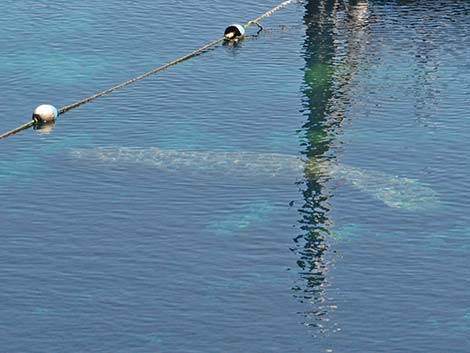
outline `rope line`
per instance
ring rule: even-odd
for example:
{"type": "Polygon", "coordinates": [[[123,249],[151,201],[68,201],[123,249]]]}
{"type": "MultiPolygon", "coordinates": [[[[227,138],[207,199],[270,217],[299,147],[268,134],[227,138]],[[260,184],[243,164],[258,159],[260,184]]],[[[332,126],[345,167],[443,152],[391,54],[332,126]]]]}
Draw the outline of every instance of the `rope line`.
{"type": "MultiPolygon", "coordinates": [[[[170,62],[138,76],[95,94],[58,109],[58,116],[66,112],[91,101],[97,98],[105,95],[131,84],[176,65],[182,62],[199,55],[208,49],[218,44],[226,39],[226,35],[221,37],[199,48],[190,53],[180,57],[170,62]]],[[[259,22],[265,18],[270,16],[274,13],[291,3],[299,0],[286,0],[263,14],[257,18],[246,23],[243,27],[247,29],[255,24],[260,26],[259,22]]],[[[0,134],[0,139],[2,139],[38,124],[37,119],[32,119],[31,121],[1,135],[0,134]]],[[[227,38],[234,37],[234,33],[227,38]]]]}
{"type": "Polygon", "coordinates": [[[36,123],[36,121],[35,120],[31,120],[31,121],[20,126],[1,135],[0,138],[1,139],[2,139],[15,134],[21,131],[29,128],[35,125],[36,123]]]}
{"type": "Polygon", "coordinates": [[[266,12],[257,18],[248,22],[245,26],[244,24],[245,30],[254,24],[256,24],[265,18],[270,16],[284,7],[297,0],[286,0],[275,7],[266,12]]]}

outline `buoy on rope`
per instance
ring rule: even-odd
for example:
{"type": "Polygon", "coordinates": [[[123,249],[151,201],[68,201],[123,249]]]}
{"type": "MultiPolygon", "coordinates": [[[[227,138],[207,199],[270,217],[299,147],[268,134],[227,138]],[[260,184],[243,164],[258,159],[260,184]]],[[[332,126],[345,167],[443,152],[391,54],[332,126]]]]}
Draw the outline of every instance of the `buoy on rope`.
{"type": "Polygon", "coordinates": [[[34,110],[32,119],[28,122],[0,135],[0,140],[31,127],[38,129],[43,125],[51,125],[55,121],[59,114],[62,114],[81,105],[89,102],[99,97],[103,96],[149,76],[155,74],[175,65],[201,54],[201,53],[225,40],[232,45],[243,38],[246,30],[253,25],[257,25],[260,31],[264,28],[259,22],[265,18],[270,16],[282,8],[293,2],[299,0],[286,0],[255,19],[250,21],[244,25],[237,24],[233,24],[226,28],[223,36],[204,45],[188,54],[182,56],[172,61],[112,87],[63,107],[58,109],[51,105],[45,104],[39,106],[34,110]]]}
{"type": "Polygon", "coordinates": [[[58,110],[54,106],[47,104],[43,104],[36,107],[36,108],[33,112],[32,118],[33,120],[36,124],[45,124],[54,122],[55,120],[58,116],[58,110]]]}
{"type": "Polygon", "coordinates": [[[233,24],[226,28],[226,29],[224,33],[224,38],[227,40],[239,40],[243,38],[245,34],[245,29],[243,25],[237,24],[233,24]]]}

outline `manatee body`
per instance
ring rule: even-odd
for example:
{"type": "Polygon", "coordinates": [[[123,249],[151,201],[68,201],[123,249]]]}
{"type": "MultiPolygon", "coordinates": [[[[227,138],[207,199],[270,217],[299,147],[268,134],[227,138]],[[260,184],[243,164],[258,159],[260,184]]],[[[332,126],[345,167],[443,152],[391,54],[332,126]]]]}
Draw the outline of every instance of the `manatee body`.
{"type": "Polygon", "coordinates": [[[125,147],[117,148],[104,148],[73,150],[72,154],[78,158],[118,163],[135,163],[148,165],[161,170],[170,171],[201,172],[213,174],[227,174],[239,176],[259,177],[301,176],[305,167],[302,160],[291,155],[271,153],[208,151],[187,151],[165,150],[156,147],[148,148],[129,148],[125,147]]]}
{"type": "Polygon", "coordinates": [[[125,164],[131,164],[135,163],[151,166],[160,170],[179,172],[199,172],[237,176],[271,178],[276,177],[288,177],[294,179],[304,177],[317,177],[321,174],[345,180],[354,188],[366,192],[390,207],[409,210],[418,210],[437,206],[438,198],[435,191],[414,179],[389,175],[382,172],[366,170],[341,164],[328,162],[306,161],[298,157],[286,154],[272,153],[208,151],[188,151],[166,150],[158,148],[102,147],[103,148],[73,150],[72,154],[76,157],[82,159],[125,164]]]}

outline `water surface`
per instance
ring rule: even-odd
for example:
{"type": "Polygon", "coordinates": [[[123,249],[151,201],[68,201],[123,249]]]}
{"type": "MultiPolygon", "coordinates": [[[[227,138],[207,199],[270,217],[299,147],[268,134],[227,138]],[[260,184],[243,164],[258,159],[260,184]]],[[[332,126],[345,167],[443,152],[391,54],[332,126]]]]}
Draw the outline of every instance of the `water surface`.
{"type": "MultiPolygon", "coordinates": [[[[470,5],[465,1],[320,1],[292,4],[264,22],[267,30],[234,46],[219,46],[200,56],[61,116],[52,133],[30,130],[1,141],[0,179],[2,242],[0,249],[0,340],[3,351],[18,352],[465,352],[470,338],[469,253],[470,220],[467,212],[469,139],[468,100],[470,93],[470,5]],[[77,158],[77,151],[98,151],[103,148],[175,151],[192,151],[199,159],[175,169],[129,160],[77,158]],[[291,160],[316,161],[331,169],[305,168],[276,178],[264,172],[244,173],[230,172],[231,164],[217,164],[240,153],[244,156],[281,155],[291,160]],[[421,207],[383,200],[406,196],[421,207]],[[421,198],[422,190],[433,190],[432,198],[421,198]]],[[[167,62],[219,36],[227,23],[249,21],[277,3],[239,1],[236,9],[219,0],[206,4],[193,1],[123,2],[6,1],[0,26],[0,110],[4,131],[27,121],[33,108],[42,102],[63,106],[167,62]]],[[[254,158],[254,166],[265,172],[272,163],[254,158]]]]}

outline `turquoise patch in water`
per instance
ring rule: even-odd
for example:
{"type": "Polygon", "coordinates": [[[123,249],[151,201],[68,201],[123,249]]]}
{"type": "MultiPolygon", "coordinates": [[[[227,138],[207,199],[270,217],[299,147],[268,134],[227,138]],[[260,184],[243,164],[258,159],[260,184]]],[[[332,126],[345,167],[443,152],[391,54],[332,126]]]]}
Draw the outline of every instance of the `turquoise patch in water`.
{"type": "Polygon", "coordinates": [[[346,224],[341,226],[336,229],[334,228],[332,229],[333,239],[344,242],[348,242],[357,240],[361,239],[364,235],[368,233],[368,230],[364,226],[357,224],[346,224]]]}
{"type": "Polygon", "coordinates": [[[163,343],[163,339],[157,334],[150,334],[146,336],[146,341],[150,344],[154,344],[158,345],[163,343]]]}
{"type": "Polygon", "coordinates": [[[51,309],[43,307],[37,307],[32,310],[32,314],[36,316],[44,317],[45,316],[50,316],[56,313],[55,312],[55,311],[51,309]]]}
{"type": "Polygon", "coordinates": [[[235,234],[248,228],[268,220],[273,211],[273,205],[265,200],[261,202],[251,204],[237,211],[225,212],[214,220],[209,221],[206,227],[206,230],[214,234],[227,236],[235,234]]]}
{"type": "Polygon", "coordinates": [[[96,56],[83,56],[76,55],[72,56],[64,54],[52,54],[32,52],[26,52],[16,55],[14,61],[4,61],[0,62],[0,69],[7,75],[14,75],[20,72],[27,72],[31,83],[52,83],[59,86],[78,82],[91,82],[110,65],[108,58],[104,58],[96,56]]]}

